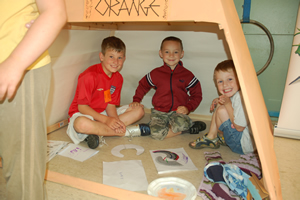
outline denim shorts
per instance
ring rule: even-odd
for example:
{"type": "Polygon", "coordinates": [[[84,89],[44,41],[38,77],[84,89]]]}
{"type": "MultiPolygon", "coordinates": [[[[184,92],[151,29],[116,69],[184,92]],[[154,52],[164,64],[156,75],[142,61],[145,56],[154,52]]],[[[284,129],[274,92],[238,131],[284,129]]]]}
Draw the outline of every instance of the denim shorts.
{"type": "Polygon", "coordinates": [[[233,127],[231,122],[229,118],[227,121],[223,122],[219,128],[219,130],[223,132],[224,138],[226,143],[230,148],[233,152],[244,155],[243,150],[241,144],[241,140],[243,133],[238,131],[234,128],[231,127],[233,127]]]}

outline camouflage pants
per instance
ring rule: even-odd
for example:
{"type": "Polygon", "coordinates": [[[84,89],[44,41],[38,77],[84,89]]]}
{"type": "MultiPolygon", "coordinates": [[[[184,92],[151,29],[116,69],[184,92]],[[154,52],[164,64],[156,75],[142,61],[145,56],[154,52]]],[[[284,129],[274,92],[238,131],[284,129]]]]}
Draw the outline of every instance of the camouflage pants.
{"type": "Polygon", "coordinates": [[[169,128],[175,133],[176,133],[187,130],[192,126],[192,121],[189,117],[188,115],[180,114],[176,113],[176,111],[172,111],[168,113],[158,111],[152,108],[151,113],[149,125],[151,130],[151,137],[154,139],[158,140],[162,140],[167,136],[169,129],[169,128]]]}

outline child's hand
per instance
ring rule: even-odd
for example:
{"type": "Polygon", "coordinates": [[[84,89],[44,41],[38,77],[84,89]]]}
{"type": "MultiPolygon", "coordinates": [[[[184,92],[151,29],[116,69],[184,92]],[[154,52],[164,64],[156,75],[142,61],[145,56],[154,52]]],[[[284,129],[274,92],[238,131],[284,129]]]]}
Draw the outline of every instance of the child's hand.
{"type": "Polygon", "coordinates": [[[126,132],[126,128],[125,130],[122,128],[118,128],[113,130],[115,131],[115,132],[119,134],[125,133],[126,132]]]}
{"type": "Polygon", "coordinates": [[[144,108],[144,105],[137,102],[133,102],[129,104],[129,107],[137,107],[142,106],[140,107],[144,108]]]}
{"type": "Polygon", "coordinates": [[[221,105],[225,105],[229,103],[231,103],[231,102],[230,98],[225,95],[221,95],[220,97],[219,95],[219,101],[218,101],[221,105]]]}
{"type": "Polygon", "coordinates": [[[177,111],[176,109],[176,113],[181,114],[188,114],[189,112],[189,110],[184,106],[178,106],[177,111]]]}
{"type": "Polygon", "coordinates": [[[0,64],[0,101],[2,101],[6,96],[8,99],[12,99],[16,92],[18,88],[18,84],[23,80],[24,72],[24,70],[22,70],[18,69],[18,65],[16,64],[10,64],[15,62],[8,62],[7,60],[1,63],[0,64]]]}
{"type": "Polygon", "coordinates": [[[219,99],[220,98],[215,98],[212,102],[212,103],[210,107],[210,111],[212,112],[216,107],[218,103],[219,99]]]}
{"type": "Polygon", "coordinates": [[[112,129],[117,132],[118,130],[118,132],[122,131],[120,132],[125,133],[126,129],[126,127],[124,123],[120,120],[117,118],[112,117],[108,117],[107,121],[106,122],[107,125],[112,129]]]}

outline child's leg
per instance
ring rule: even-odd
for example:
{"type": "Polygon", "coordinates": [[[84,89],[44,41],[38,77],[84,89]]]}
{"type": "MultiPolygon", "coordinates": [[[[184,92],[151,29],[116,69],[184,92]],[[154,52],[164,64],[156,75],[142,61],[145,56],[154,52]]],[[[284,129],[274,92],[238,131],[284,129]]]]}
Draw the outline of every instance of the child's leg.
{"type": "Polygon", "coordinates": [[[201,131],[205,130],[206,129],[206,125],[205,123],[201,121],[197,121],[193,122],[188,115],[182,114],[176,112],[172,112],[169,119],[170,129],[168,134],[167,137],[172,137],[181,134],[189,133],[190,134],[197,134],[201,131]]]}
{"type": "MultiPolygon", "coordinates": [[[[217,137],[217,133],[218,131],[216,123],[216,116],[217,114],[216,113],[218,112],[214,112],[212,116],[209,132],[206,134],[204,135],[209,139],[213,139],[217,137]]],[[[197,146],[196,145],[201,139],[202,138],[198,138],[198,139],[190,143],[189,142],[189,146],[192,148],[197,146]]],[[[216,147],[218,148],[217,145],[216,147]]]]}
{"type": "Polygon", "coordinates": [[[243,133],[238,131],[233,127],[231,122],[229,118],[228,120],[223,123],[219,128],[222,132],[223,130],[225,141],[226,139],[226,143],[230,148],[233,152],[240,154],[244,154],[243,151],[241,144],[241,140],[243,133]]]}
{"type": "Polygon", "coordinates": [[[170,116],[169,121],[170,127],[167,135],[166,138],[168,138],[176,136],[182,133],[182,131],[186,131],[187,130],[191,127],[193,123],[191,119],[190,119],[188,115],[180,114],[173,112],[170,116]]]}
{"type": "Polygon", "coordinates": [[[151,109],[151,113],[149,125],[151,130],[151,137],[154,139],[158,140],[162,140],[168,135],[169,127],[169,113],[166,113],[158,111],[154,109],[151,109]]]}
{"type": "Polygon", "coordinates": [[[142,136],[146,136],[150,135],[150,128],[148,124],[142,124],[130,125],[137,121],[141,119],[144,115],[144,110],[143,106],[132,106],[126,105],[119,108],[117,110],[120,119],[126,126],[126,131],[123,136],[136,137],[142,136]]]}
{"type": "Polygon", "coordinates": [[[181,134],[181,132],[178,132],[174,133],[170,127],[167,135],[165,138],[170,138],[181,134]]]}
{"type": "Polygon", "coordinates": [[[120,120],[127,126],[130,125],[139,120],[144,116],[144,108],[141,106],[135,106],[133,107],[128,107],[125,112],[119,115],[120,120]]]}
{"type": "Polygon", "coordinates": [[[216,112],[214,112],[212,117],[209,131],[207,135],[207,138],[212,139],[216,138],[217,137],[218,129],[216,122],[217,121],[216,119],[218,115],[217,111],[219,110],[216,110],[216,112]]]}
{"type": "Polygon", "coordinates": [[[220,125],[229,119],[229,116],[227,111],[225,107],[226,106],[218,106],[212,117],[212,119],[210,129],[207,135],[207,138],[212,139],[216,138],[218,133],[223,133],[219,131],[219,127],[222,126],[220,125]]]}
{"type": "MultiPolygon", "coordinates": [[[[123,136],[126,134],[124,133],[118,133],[116,132],[105,124],[94,120],[85,116],[78,116],[74,121],[73,127],[74,127],[75,132],[89,135],[110,136],[123,136]]],[[[141,106],[135,107],[121,106],[117,111],[119,115],[121,121],[123,121],[126,126],[129,125],[143,117],[144,113],[144,109],[141,106]]],[[[102,114],[106,115],[105,111],[102,114]]]]}
{"type": "Polygon", "coordinates": [[[215,120],[216,124],[216,126],[219,130],[219,128],[223,123],[229,119],[229,115],[226,108],[224,107],[226,106],[219,106],[217,110],[216,121],[215,120]]]}
{"type": "Polygon", "coordinates": [[[109,136],[121,136],[124,134],[122,133],[117,133],[112,129],[105,124],[97,121],[92,120],[88,118],[84,117],[80,116],[82,117],[78,117],[74,122],[74,128],[77,133],[80,133],[90,135],[109,136]]]}
{"type": "Polygon", "coordinates": [[[214,148],[219,148],[220,144],[223,144],[224,142],[218,134],[219,130],[218,128],[224,121],[222,120],[226,120],[229,119],[229,116],[225,107],[223,106],[218,106],[213,114],[212,118],[209,132],[206,134],[201,138],[196,138],[198,139],[194,141],[189,143],[189,146],[192,148],[203,148],[207,147],[214,148]]]}
{"type": "Polygon", "coordinates": [[[69,119],[69,123],[67,131],[68,136],[70,137],[75,144],[79,144],[81,142],[85,140],[88,135],[111,136],[115,136],[118,134],[106,125],[102,123],[92,120],[94,119],[90,116],[81,114],[82,113],[76,113],[69,119]]]}
{"type": "Polygon", "coordinates": [[[148,124],[144,124],[132,125],[126,127],[126,131],[125,136],[135,137],[142,136],[146,136],[151,135],[152,139],[162,140],[166,137],[168,133],[169,117],[169,113],[159,112],[161,111],[156,111],[155,109],[151,109],[150,121],[148,124]]]}
{"type": "Polygon", "coordinates": [[[152,112],[151,116],[151,120],[149,124],[151,128],[151,134],[152,138],[160,140],[162,140],[165,138],[170,138],[178,135],[182,133],[182,131],[187,130],[192,126],[192,121],[187,115],[177,114],[176,112],[172,112],[166,113],[160,112],[153,109],[152,112]]]}

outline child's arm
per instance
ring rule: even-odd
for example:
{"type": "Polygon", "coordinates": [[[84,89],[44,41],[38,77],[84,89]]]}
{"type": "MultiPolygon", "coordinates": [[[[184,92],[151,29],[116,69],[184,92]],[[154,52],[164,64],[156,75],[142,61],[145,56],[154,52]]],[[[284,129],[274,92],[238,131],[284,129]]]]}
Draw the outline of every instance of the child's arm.
{"type": "Polygon", "coordinates": [[[232,106],[232,104],[230,98],[224,95],[221,95],[219,98],[219,104],[224,105],[226,109],[230,119],[236,130],[240,132],[244,130],[246,128],[241,126],[240,126],[234,123],[234,110],[232,106]]]}
{"type": "Polygon", "coordinates": [[[145,95],[152,87],[151,84],[150,86],[147,80],[147,75],[143,77],[139,82],[139,84],[135,92],[135,94],[133,98],[133,103],[140,103],[145,95]]]}
{"type": "Polygon", "coordinates": [[[218,104],[219,98],[215,98],[212,102],[211,107],[210,105],[210,110],[211,112],[215,109],[218,104]]]}
{"type": "Polygon", "coordinates": [[[202,91],[201,86],[199,81],[197,81],[197,83],[190,88],[189,89],[189,100],[187,104],[182,106],[185,106],[188,110],[190,112],[194,110],[198,107],[202,100],[202,91]]]}
{"type": "Polygon", "coordinates": [[[126,127],[124,123],[120,120],[118,115],[117,113],[116,106],[112,104],[108,104],[106,110],[107,116],[108,114],[108,120],[107,118],[106,124],[111,128],[117,132],[122,132],[123,134],[126,130],[126,127]]]}
{"type": "Polygon", "coordinates": [[[52,43],[55,39],[58,34],[65,23],[67,18],[65,9],[65,5],[63,0],[36,0],[36,2],[40,12],[39,16],[31,26],[22,40],[6,60],[0,64],[0,100],[2,100],[7,92],[8,99],[12,98],[16,91],[17,87],[19,83],[23,79],[23,75],[27,67],[29,67],[52,43]]]}

